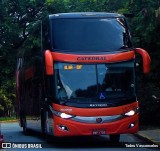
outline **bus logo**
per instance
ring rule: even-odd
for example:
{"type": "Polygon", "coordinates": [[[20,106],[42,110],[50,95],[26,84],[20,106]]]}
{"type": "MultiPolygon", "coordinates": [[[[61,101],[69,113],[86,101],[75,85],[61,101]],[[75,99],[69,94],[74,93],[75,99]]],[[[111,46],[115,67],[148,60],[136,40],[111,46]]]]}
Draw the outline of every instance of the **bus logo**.
{"type": "Polygon", "coordinates": [[[96,121],[97,123],[101,123],[102,122],[102,118],[97,118],[96,121]]]}
{"type": "Polygon", "coordinates": [[[107,107],[109,105],[107,104],[91,104],[88,106],[93,107],[107,107]]]}
{"type": "Polygon", "coordinates": [[[89,56],[86,56],[82,57],[77,57],[77,60],[80,61],[87,61],[85,60],[90,61],[94,61],[98,60],[102,61],[103,60],[107,60],[105,56],[91,56],[87,57],[89,56]]]}

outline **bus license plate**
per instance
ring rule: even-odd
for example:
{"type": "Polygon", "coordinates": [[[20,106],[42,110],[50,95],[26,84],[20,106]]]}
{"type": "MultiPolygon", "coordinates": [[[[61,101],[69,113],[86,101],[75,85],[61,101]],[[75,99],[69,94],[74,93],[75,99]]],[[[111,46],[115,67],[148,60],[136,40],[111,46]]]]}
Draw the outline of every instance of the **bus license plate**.
{"type": "Polygon", "coordinates": [[[94,135],[105,135],[106,134],[106,130],[102,129],[98,130],[93,130],[92,133],[94,135]]]}

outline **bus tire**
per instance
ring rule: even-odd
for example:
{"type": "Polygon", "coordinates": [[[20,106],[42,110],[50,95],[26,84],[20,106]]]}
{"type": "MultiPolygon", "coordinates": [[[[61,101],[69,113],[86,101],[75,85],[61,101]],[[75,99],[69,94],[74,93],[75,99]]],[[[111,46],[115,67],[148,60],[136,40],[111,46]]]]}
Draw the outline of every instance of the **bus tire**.
{"type": "Polygon", "coordinates": [[[41,131],[43,136],[45,136],[45,130],[46,128],[45,123],[46,119],[45,118],[45,114],[44,109],[41,109],[41,131]]]}
{"type": "Polygon", "coordinates": [[[23,127],[23,113],[20,109],[19,116],[19,121],[20,127],[23,127]]]}
{"type": "Polygon", "coordinates": [[[52,141],[52,136],[49,134],[48,129],[48,111],[45,111],[45,119],[44,117],[45,121],[44,124],[45,138],[47,143],[50,144],[52,141]]]}
{"type": "Polygon", "coordinates": [[[120,134],[110,134],[110,138],[109,136],[110,140],[110,142],[113,143],[119,143],[120,139],[120,134]]]}
{"type": "Polygon", "coordinates": [[[26,119],[23,119],[23,131],[24,135],[28,136],[30,133],[28,127],[27,129],[27,124],[26,119]]]}
{"type": "Polygon", "coordinates": [[[52,143],[52,136],[48,134],[46,134],[45,138],[47,143],[50,144],[52,143]]]}

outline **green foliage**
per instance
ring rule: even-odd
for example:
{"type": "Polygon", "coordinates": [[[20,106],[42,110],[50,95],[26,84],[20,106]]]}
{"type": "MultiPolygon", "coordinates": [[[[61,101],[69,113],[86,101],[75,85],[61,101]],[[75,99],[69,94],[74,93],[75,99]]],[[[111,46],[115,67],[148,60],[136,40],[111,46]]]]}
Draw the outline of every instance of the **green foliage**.
{"type": "MultiPolygon", "coordinates": [[[[7,91],[5,90],[9,89],[10,86],[8,86],[12,83],[8,83],[10,84],[5,84],[5,87],[7,88],[4,88],[0,89],[0,116],[11,116],[12,113],[14,109],[14,108],[15,92],[14,92],[10,90],[11,91],[7,91]]],[[[12,89],[14,86],[11,85],[12,89]]]]}
{"type": "Polygon", "coordinates": [[[9,122],[17,120],[16,119],[16,117],[14,116],[10,117],[0,117],[0,122],[3,121],[4,122],[5,120],[5,122],[9,121],[9,122]]]}

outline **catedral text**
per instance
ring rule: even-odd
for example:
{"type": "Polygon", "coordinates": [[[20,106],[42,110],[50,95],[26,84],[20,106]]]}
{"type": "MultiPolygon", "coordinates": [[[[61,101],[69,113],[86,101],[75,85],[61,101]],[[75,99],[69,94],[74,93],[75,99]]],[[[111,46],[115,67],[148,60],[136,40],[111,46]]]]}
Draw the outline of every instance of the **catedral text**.
{"type": "MultiPolygon", "coordinates": [[[[77,57],[78,62],[79,61],[82,61],[87,60],[87,61],[91,60],[95,61],[96,60],[109,60],[109,58],[107,58],[103,56],[104,57],[100,56],[93,56],[89,57],[77,57]]],[[[111,59],[111,58],[110,57],[110,59],[111,59]]]]}

